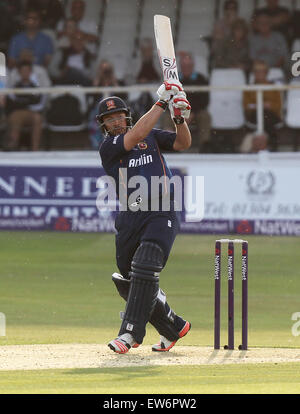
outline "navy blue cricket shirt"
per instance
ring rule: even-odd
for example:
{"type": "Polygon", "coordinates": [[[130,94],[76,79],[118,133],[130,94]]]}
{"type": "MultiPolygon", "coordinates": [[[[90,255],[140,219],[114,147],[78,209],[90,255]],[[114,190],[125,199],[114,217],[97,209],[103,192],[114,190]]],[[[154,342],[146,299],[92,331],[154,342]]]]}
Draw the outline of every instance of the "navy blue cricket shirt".
{"type": "MultiPolygon", "coordinates": [[[[142,176],[146,178],[148,186],[148,194],[139,194],[143,201],[151,199],[151,177],[155,176],[160,177],[173,177],[161,152],[162,150],[173,151],[173,145],[176,138],[176,132],[166,131],[154,128],[145,139],[140,142],[132,149],[128,151],[124,148],[124,134],[113,136],[108,136],[102,143],[99,149],[100,156],[102,161],[102,165],[107,175],[111,176],[115,180],[117,197],[119,197],[119,185],[126,186],[128,196],[139,187],[128,189],[128,181],[135,176],[142,176]],[[120,169],[126,169],[127,181],[124,174],[120,173],[120,169]]],[[[166,196],[168,190],[172,194],[174,190],[172,186],[161,185],[159,189],[159,197],[166,196]]]]}

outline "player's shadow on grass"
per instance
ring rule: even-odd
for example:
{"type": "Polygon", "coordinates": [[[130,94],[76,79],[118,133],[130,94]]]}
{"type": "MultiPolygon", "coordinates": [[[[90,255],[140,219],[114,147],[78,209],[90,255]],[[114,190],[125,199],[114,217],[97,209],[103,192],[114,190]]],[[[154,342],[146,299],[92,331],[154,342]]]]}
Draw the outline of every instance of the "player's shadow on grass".
{"type": "MultiPolygon", "coordinates": [[[[173,352],[171,353],[153,353],[150,355],[121,355],[123,356],[114,355],[107,360],[103,361],[99,361],[99,367],[83,368],[78,368],[67,371],[66,374],[74,375],[81,374],[87,375],[90,374],[112,374],[124,376],[124,375],[132,377],[139,377],[149,375],[150,370],[154,373],[164,365],[169,366],[163,361],[177,359],[185,354],[178,352],[173,352]],[[162,364],[158,363],[162,360],[162,364]],[[155,358],[155,363],[152,362],[155,358]]],[[[170,364],[176,367],[176,364],[170,364]]]]}
{"type": "Polygon", "coordinates": [[[161,366],[143,366],[128,366],[118,367],[90,368],[81,368],[69,370],[64,375],[81,375],[102,374],[106,374],[110,376],[118,376],[123,378],[125,374],[127,380],[130,380],[130,378],[143,377],[143,376],[147,377],[153,373],[153,374],[161,368],[161,366]]]}

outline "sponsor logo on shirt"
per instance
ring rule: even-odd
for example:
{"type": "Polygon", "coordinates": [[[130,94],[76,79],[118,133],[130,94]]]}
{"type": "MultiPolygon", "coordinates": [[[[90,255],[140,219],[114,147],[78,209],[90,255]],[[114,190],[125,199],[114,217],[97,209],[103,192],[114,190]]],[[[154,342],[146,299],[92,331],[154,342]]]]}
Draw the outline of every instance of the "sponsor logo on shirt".
{"type": "Polygon", "coordinates": [[[128,167],[136,167],[147,164],[152,163],[153,161],[152,155],[149,155],[143,154],[138,158],[130,159],[128,165],[128,167]]]}
{"type": "Polygon", "coordinates": [[[138,143],[137,145],[140,150],[146,150],[148,146],[147,143],[143,141],[143,142],[138,143]]]}

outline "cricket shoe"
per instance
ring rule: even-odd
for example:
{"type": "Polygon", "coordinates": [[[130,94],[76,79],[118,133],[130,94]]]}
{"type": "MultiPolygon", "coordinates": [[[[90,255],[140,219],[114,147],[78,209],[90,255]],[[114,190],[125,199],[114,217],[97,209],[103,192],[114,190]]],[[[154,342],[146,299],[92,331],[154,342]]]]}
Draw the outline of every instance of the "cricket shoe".
{"type": "MultiPolygon", "coordinates": [[[[123,320],[124,318],[125,311],[124,313],[124,311],[120,311],[120,319],[123,320]]],[[[130,347],[135,348],[139,347],[139,345],[141,344],[135,343],[130,347]]]]}
{"type": "Polygon", "coordinates": [[[138,345],[132,335],[128,333],[125,333],[110,342],[109,341],[108,347],[114,351],[115,352],[120,354],[124,354],[128,352],[130,348],[134,347],[135,349],[138,345]]]}
{"type": "MultiPolygon", "coordinates": [[[[152,346],[152,351],[159,352],[166,352],[170,350],[176,343],[179,340],[171,341],[169,340],[163,336],[160,337],[160,342],[157,344],[152,346]]],[[[191,324],[187,321],[179,333],[179,338],[181,338],[185,336],[189,331],[191,328],[191,324]]]]}

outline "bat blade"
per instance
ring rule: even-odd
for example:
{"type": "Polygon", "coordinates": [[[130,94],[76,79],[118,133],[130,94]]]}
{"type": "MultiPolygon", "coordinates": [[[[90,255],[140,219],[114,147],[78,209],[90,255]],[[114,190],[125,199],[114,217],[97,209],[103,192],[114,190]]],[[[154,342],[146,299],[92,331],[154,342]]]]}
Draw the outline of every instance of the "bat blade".
{"type": "Polygon", "coordinates": [[[178,75],[176,59],[175,55],[173,39],[170,19],[166,16],[162,15],[154,15],[154,30],[157,48],[159,59],[163,74],[163,80],[181,85],[178,75]]]}

